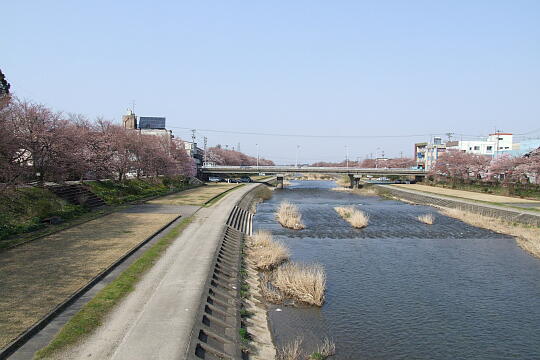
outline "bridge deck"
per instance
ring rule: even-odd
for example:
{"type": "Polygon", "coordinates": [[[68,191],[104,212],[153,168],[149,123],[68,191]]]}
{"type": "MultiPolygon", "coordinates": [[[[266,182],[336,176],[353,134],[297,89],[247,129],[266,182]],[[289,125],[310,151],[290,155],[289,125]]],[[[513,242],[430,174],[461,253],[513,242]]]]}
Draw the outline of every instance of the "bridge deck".
{"type": "Polygon", "coordinates": [[[241,174],[255,174],[259,173],[272,174],[295,173],[315,173],[338,174],[349,174],[384,175],[403,175],[426,176],[426,171],[422,169],[398,168],[375,168],[331,167],[306,167],[284,166],[207,166],[201,168],[201,171],[206,174],[226,174],[230,173],[241,174]]]}

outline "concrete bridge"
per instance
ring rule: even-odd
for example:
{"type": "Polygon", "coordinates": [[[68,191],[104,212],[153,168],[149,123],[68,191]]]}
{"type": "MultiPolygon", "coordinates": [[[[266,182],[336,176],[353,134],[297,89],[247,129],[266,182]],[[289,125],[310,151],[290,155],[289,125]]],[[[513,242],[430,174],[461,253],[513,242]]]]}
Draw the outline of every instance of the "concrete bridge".
{"type": "Polygon", "coordinates": [[[414,176],[416,181],[427,175],[425,169],[397,168],[366,168],[344,167],[312,167],[302,166],[298,167],[294,166],[230,166],[214,165],[210,166],[206,165],[200,169],[203,174],[207,176],[226,174],[240,174],[251,175],[263,173],[267,175],[276,175],[278,183],[283,183],[284,174],[297,173],[313,173],[339,175],[348,175],[351,182],[351,187],[358,187],[358,183],[361,177],[365,175],[380,176],[414,176]]]}

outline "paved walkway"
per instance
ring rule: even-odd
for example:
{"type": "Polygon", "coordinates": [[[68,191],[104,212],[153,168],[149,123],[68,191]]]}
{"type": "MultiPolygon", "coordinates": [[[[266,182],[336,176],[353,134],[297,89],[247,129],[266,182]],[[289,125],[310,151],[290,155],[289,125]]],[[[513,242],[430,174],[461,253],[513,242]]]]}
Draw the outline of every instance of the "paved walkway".
{"type": "Polygon", "coordinates": [[[133,292],[113,311],[103,325],[76,347],[68,350],[61,358],[68,359],[113,359],[118,360],[185,359],[190,337],[206,280],[229,213],[242,196],[256,185],[250,184],[230,193],[213,206],[208,208],[201,208],[195,215],[195,219],[172,244],[158,262],[144,277],[133,292]]]}
{"type": "Polygon", "coordinates": [[[494,203],[505,204],[512,206],[526,208],[535,208],[540,209],[540,201],[536,200],[531,200],[505,196],[488,194],[462,190],[450,189],[426,185],[416,184],[395,184],[391,187],[396,187],[441,195],[446,196],[463,198],[463,199],[494,203]]]}
{"type": "Polygon", "coordinates": [[[517,215],[524,214],[533,216],[536,218],[540,218],[540,212],[538,211],[530,210],[526,208],[518,208],[506,206],[503,204],[492,204],[464,198],[451,197],[428,192],[415,190],[401,186],[393,185],[376,185],[385,188],[385,187],[399,191],[408,193],[421,195],[425,197],[429,197],[434,199],[447,200],[457,202],[464,204],[468,204],[477,206],[488,209],[501,210],[513,213],[517,215]]]}

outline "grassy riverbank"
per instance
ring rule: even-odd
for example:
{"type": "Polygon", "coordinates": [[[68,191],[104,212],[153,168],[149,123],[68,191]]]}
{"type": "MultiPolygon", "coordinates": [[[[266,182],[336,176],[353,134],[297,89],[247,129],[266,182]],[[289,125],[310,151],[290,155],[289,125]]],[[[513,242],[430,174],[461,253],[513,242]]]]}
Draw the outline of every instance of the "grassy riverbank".
{"type": "Polygon", "coordinates": [[[49,358],[56,353],[69,346],[74,344],[100,326],[107,314],[126,296],[133,291],[136,284],[142,277],[155,263],[167,248],[181,233],[191,222],[193,218],[186,218],[178,225],[158,241],[138,259],[132,264],[116,279],[103,289],[75,315],[66,324],[56,336],[50,344],[36,353],[35,359],[44,359],[49,358]]]}
{"type": "Polygon", "coordinates": [[[132,179],[121,182],[105,181],[95,181],[86,183],[92,192],[104,200],[111,206],[96,210],[92,210],[84,206],[69,203],[46,188],[36,187],[23,187],[12,189],[7,189],[0,193],[0,250],[21,243],[94,219],[115,210],[119,205],[177,192],[193,188],[185,177],[163,177],[155,179],[132,179]],[[56,219],[55,224],[50,224],[47,219],[56,219]]]}
{"type": "Polygon", "coordinates": [[[45,219],[55,217],[62,221],[66,221],[74,219],[88,213],[89,209],[79,205],[70,204],[57,196],[47,189],[35,187],[28,187],[26,188],[10,189],[0,193],[0,249],[5,248],[17,243],[12,237],[42,229],[46,227],[45,219]]]}

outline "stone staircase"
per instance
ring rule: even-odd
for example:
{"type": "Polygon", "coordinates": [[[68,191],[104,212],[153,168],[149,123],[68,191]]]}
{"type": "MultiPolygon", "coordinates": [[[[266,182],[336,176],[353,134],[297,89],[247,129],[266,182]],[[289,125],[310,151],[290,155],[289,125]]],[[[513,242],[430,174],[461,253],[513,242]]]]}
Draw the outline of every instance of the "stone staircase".
{"type": "Polygon", "coordinates": [[[106,205],[106,204],[102,199],[92,192],[85,186],[80,184],[67,184],[65,185],[59,185],[49,186],[48,189],[54,193],[54,194],[72,204],[86,206],[90,208],[95,208],[100,207],[106,205]]]}

